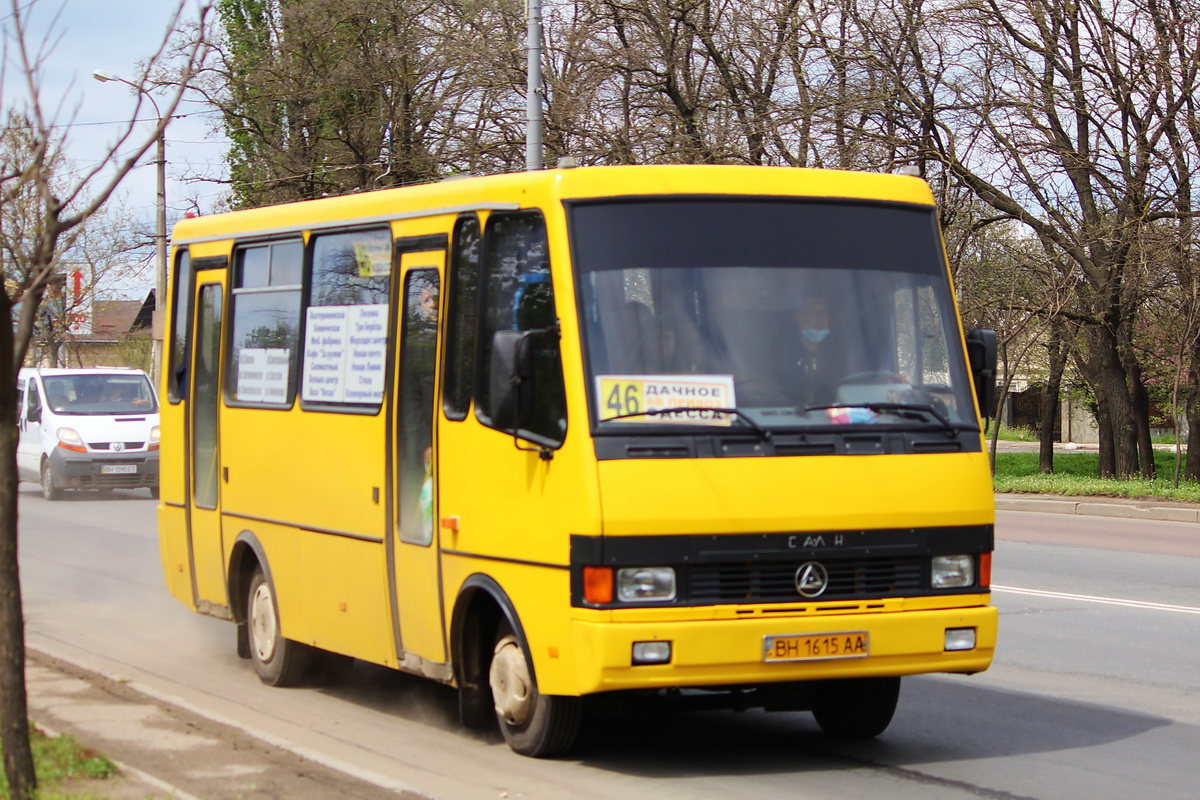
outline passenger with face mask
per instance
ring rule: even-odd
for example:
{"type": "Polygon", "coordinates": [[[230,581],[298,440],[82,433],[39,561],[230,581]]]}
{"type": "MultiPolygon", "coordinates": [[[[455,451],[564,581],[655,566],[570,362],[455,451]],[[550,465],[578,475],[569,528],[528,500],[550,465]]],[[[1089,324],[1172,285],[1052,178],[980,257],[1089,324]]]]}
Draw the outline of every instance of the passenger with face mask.
{"type": "Polygon", "coordinates": [[[806,293],[794,317],[799,336],[799,345],[796,352],[794,383],[798,406],[802,410],[808,406],[834,404],[837,380],[844,372],[836,342],[831,336],[831,314],[827,298],[818,294],[806,293]]]}

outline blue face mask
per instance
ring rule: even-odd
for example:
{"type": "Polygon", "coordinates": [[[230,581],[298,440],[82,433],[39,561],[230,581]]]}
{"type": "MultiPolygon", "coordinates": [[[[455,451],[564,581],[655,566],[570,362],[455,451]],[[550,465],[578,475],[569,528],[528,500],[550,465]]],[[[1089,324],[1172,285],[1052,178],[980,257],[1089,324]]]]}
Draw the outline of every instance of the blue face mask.
{"type": "Polygon", "coordinates": [[[802,334],[806,340],[814,344],[820,344],[827,338],[830,332],[829,329],[816,329],[808,327],[802,327],[802,334]]]}

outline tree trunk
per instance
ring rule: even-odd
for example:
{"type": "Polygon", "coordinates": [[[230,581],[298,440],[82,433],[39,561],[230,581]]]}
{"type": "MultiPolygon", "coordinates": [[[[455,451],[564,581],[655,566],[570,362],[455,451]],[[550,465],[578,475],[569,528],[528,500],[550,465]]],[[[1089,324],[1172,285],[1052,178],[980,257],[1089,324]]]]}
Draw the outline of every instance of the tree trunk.
{"type": "MultiPolygon", "coordinates": [[[[18,558],[18,483],[16,454],[18,439],[16,389],[17,366],[14,356],[14,337],[11,325],[0,323],[0,379],[4,384],[0,389],[0,744],[4,752],[4,764],[11,800],[31,800],[37,787],[29,735],[25,671],[24,628],[18,558]]],[[[0,319],[11,319],[11,311],[6,294],[0,291],[0,319]]]]}
{"type": "Polygon", "coordinates": [[[1051,323],[1048,345],[1049,374],[1039,413],[1038,435],[1039,439],[1039,471],[1043,474],[1052,474],[1054,470],[1053,461],[1055,424],[1060,411],[1061,382],[1066,363],[1066,346],[1063,340],[1064,327],[1061,321],[1056,320],[1051,323]]]}
{"type": "Polygon", "coordinates": [[[1188,434],[1185,467],[1185,480],[1200,481],[1200,340],[1196,340],[1191,350],[1186,405],[1186,416],[1188,423],[1188,434]]]}
{"type": "Polygon", "coordinates": [[[1008,365],[1007,340],[1000,340],[998,349],[1000,374],[1004,376],[1001,386],[997,392],[996,404],[990,430],[989,458],[992,474],[996,474],[996,457],[998,446],[999,429],[1004,416],[1009,391],[1013,378],[1008,365]]]}
{"type": "Polygon", "coordinates": [[[1122,362],[1125,369],[1129,388],[1130,402],[1133,417],[1141,477],[1152,481],[1156,476],[1156,468],[1150,430],[1150,398],[1145,386],[1142,367],[1127,342],[1121,349],[1123,354],[1122,362]]]}
{"type": "Polygon", "coordinates": [[[1139,458],[1136,415],[1130,398],[1129,379],[1119,354],[1116,338],[1106,326],[1099,326],[1094,345],[1094,361],[1097,371],[1097,379],[1093,387],[1110,429],[1111,437],[1110,441],[1111,457],[1106,457],[1105,436],[1101,436],[1100,477],[1126,479],[1138,476],[1139,458]]]}
{"type": "Polygon", "coordinates": [[[1131,407],[1133,411],[1141,477],[1150,480],[1155,479],[1157,473],[1150,430],[1150,398],[1141,377],[1141,368],[1130,374],[1131,407]]]}

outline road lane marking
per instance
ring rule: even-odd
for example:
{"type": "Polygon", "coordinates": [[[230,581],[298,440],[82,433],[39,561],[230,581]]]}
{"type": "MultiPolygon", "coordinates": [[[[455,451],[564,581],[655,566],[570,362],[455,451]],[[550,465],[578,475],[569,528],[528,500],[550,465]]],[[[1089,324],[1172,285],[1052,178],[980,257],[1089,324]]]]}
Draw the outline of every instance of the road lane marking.
{"type": "Polygon", "coordinates": [[[992,585],[991,590],[996,591],[1023,595],[1056,599],[1063,599],[1134,608],[1200,615],[1200,607],[1185,606],[1096,596],[992,585]]]}

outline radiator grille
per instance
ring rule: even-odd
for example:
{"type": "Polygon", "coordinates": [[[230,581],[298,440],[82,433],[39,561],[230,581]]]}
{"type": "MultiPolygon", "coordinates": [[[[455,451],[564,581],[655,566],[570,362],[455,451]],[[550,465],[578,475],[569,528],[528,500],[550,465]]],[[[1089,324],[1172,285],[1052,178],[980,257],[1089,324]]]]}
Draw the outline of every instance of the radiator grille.
{"type": "MultiPolygon", "coordinates": [[[[763,563],[751,562],[692,566],[690,573],[690,593],[692,601],[712,603],[746,603],[793,602],[804,599],[797,590],[794,575],[803,562],[763,563]]],[[[829,575],[829,587],[816,599],[821,601],[891,596],[909,594],[925,589],[924,568],[927,559],[917,556],[900,557],[867,557],[821,560],[829,575]]]]}

